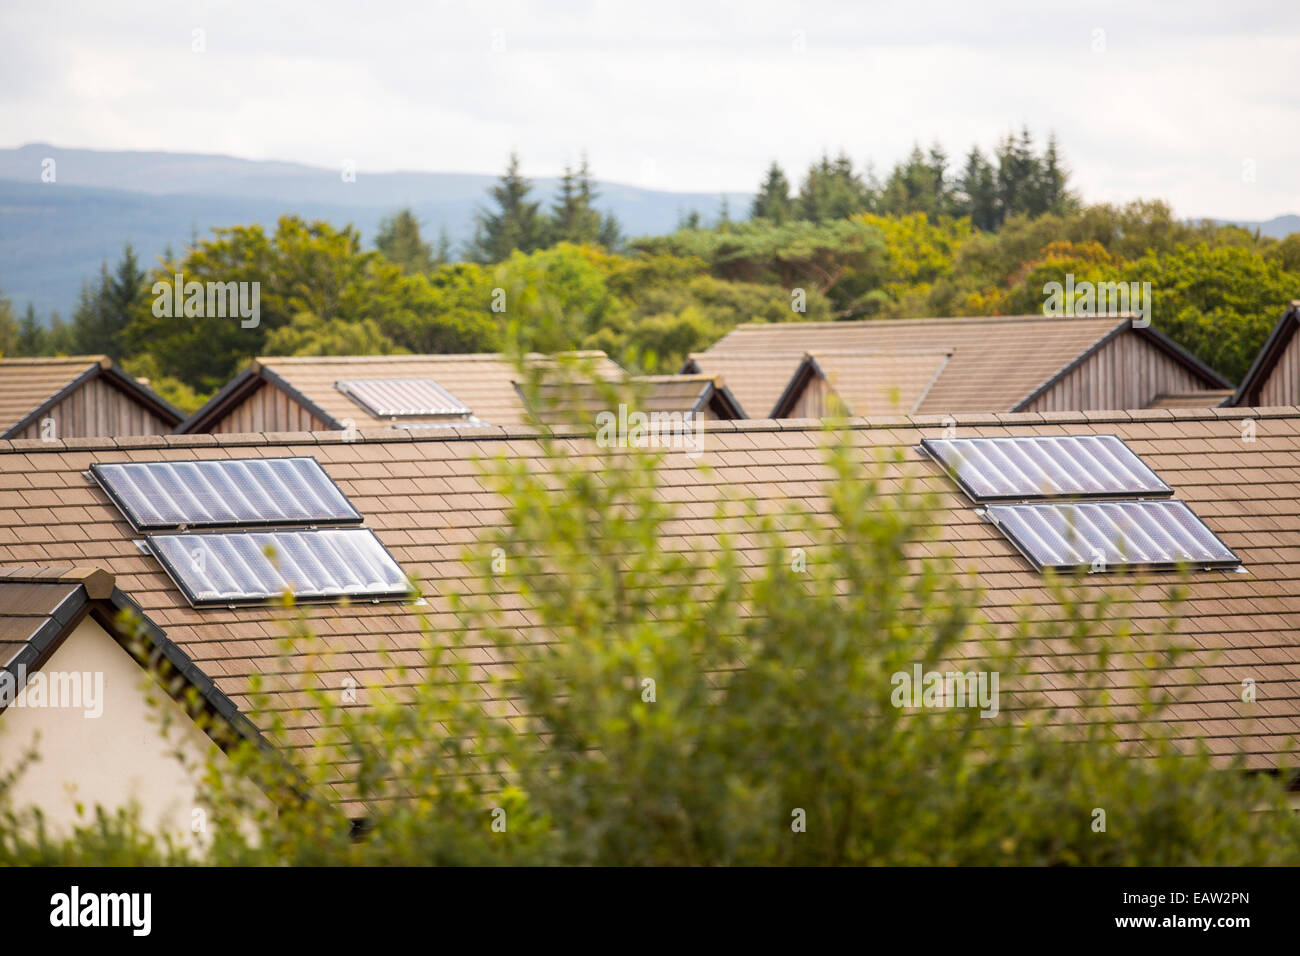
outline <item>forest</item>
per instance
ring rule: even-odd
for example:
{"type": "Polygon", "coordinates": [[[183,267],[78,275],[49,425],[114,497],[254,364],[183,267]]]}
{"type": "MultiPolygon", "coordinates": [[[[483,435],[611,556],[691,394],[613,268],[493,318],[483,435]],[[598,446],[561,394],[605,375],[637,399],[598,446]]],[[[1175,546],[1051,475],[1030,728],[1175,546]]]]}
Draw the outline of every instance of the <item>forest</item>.
{"type": "Polygon", "coordinates": [[[0,355],[108,354],[184,410],[192,410],[257,355],[483,352],[515,347],[540,351],[601,348],[632,371],[677,371],[687,353],[706,348],[736,323],[1041,313],[1049,281],[1151,282],[1153,324],[1234,382],[1241,379],[1286,303],[1300,296],[1300,232],[1278,240],[1232,225],[1181,221],[1163,200],[1141,199],[1122,204],[1087,204],[1071,189],[1068,169],[1053,136],[1040,148],[1028,129],[1006,135],[989,156],[975,147],[954,167],[942,146],[917,147],[883,176],[843,155],[819,157],[795,183],[777,163],[768,167],[749,210],[718,209],[716,216],[685,215],[670,235],[628,237],[599,204],[599,190],[586,160],[565,171],[556,201],[544,206],[514,156],[481,207],[473,240],[455,251],[406,210],[395,210],[368,244],[355,228],[283,215],[272,230],[258,223],[217,228],[150,267],[129,247],[85,282],[70,318],[23,310],[0,294],[0,355]],[[180,273],[188,281],[260,283],[260,320],[254,329],[220,316],[177,318],[154,315],[152,285],[180,273]]]}

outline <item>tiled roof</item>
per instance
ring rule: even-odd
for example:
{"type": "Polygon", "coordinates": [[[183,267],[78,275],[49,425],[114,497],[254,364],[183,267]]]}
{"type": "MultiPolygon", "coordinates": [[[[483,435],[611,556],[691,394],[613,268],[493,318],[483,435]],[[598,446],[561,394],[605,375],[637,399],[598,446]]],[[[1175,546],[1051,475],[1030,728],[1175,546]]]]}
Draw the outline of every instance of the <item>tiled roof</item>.
{"type": "Polygon", "coordinates": [[[37,563],[0,565],[0,668],[9,671],[20,685],[24,676],[39,670],[68,635],[89,614],[140,664],[150,669],[174,699],[185,702],[194,715],[196,707],[221,718],[221,722],[205,724],[205,731],[222,746],[232,741],[231,731],[261,747],[268,746],[258,731],[204,671],[144,613],[137,604],[115,586],[115,577],[100,566],[37,563]],[[123,611],[136,621],[138,633],[122,634],[117,626],[123,611]],[[200,704],[185,697],[188,690],[196,691],[200,704]]]}
{"type": "MultiPolygon", "coordinates": [[[[744,417],[743,410],[724,384],[709,375],[678,375],[640,376],[627,379],[630,396],[635,400],[636,410],[646,413],[702,413],[709,407],[718,418],[731,419],[744,417]]],[[[587,421],[599,411],[608,410],[609,401],[590,383],[543,384],[538,387],[539,418],[546,423],[570,424],[577,420],[587,421]],[[581,411],[577,418],[573,413],[575,408],[581,411]]]]}
{"type": "Polygon", "coordinates": [[[716,376],[723,380],[745,410],[747,417],[759,419],[769,417],[804,358],[803,350],[790,352],[718,354],[712,352],[692,353],[683,369],[684,373],[716,376]]]}
{"type": "Polygon", "coordinates": [[[702,358],[713,360],[716,355],[736,360],[747,353],[815,353],[943,349],[953,354],[921,405],[917,412],[939,414],[1012,410],[1024,399],[1127,320],[1119,317],[1047,318],[1040,315],[984,318],[904,319],[839,322],[752,323],[738,326],[702,355],[701,369],[711,371],[702,358]]]}
{"type": "MultiPolygon", "coordinates": [[[[363,431],[356,442],[343,442],[339,433],[256,436],[179,436],[109,440],[0,443],[0,565],[39,562],[91,563],[113,569],[119,586],[241,707],[246,708],[251,678],[276,668],[287,612],[269,607],[193,610],[154,559],[139,552],[125,518],[85,473],[92,462],[315,455],[403,567],[425,583],[428,619],[436,629],[458,628],[447,595],[486,590],[460,560],[485,529],[502,523],[502,504],[481,476],[479,459],[501,457],[546,468],[539,442],[524,428],[454,428],[435,436],[385,430],[363,431]]],[[[1189,698],[1174,706],[1172,730],[1179,739],[1203,738],[1218,755],[1244,749],[1251,766],[1271,769],[1300,729],[1300,409],[1251,410],[1255,440],[1246,441],[1237,409],[957,416],[960,436],[1111,433],[1120,435],[1244,562],[1247,573],[1193,573],[1179,634],[1193,648],[1184,665],[1166,677],[1189,698]],[[1244,679],[1256,681],[1258,702],[1242,704],[1244,679]],[[1204,666],[1203,683],[1191,676],[1193,665],[1204,666]]],[[[662,475],[662,496],[680,509],[666,547],[706,549],[717,539],[716,504],[727,497],[752,497],[769,504],[796,502],[815,514],[827,512],[820,422],[741,422],[709,423],[700,460],[670,453],[662,475]]],[[[941,543],[978,576],[985,616],[1008,628],[1023,604],[1047,620],[1059,612],[1040,576],[999,532],[983,520],[939,468],[916,449],[921,437],[938,436],[945,424],[934,416],[854,421],[853,439],[864,455],[898,447],[906,458],[888,480],[911,474],[939,493],[941,543]]],[[[317,648],[335,653],[319,677],[335,686],[349,675],[363,686],[385,683],[383,651],[398,664],[418,664],[421,635],[413,610],[393,603],[311,607],[317,648]]],[[[1140,601],[1132,610],[1137,640],[1160,633],[1165,620],[1162,579],[1143,585],[1116,573],[1104,581],[1140,601]]],[[[1052,689],[1052,699],[1069,711],[1071,651],[1064,641],[1046,645],[1031,664],[1052,689]]],[[[467,652],[481,677],[509,671],[514,663],[487,645],[467,652]]],[[[524,602],[503,608],[504,623],[541,638],[524,602]]],[[[1115,699],[1122,704],[1146,675],[1117,670],[1110,676],[1115,699]]],[[[576,435],[561,441],[557,453],[569,459],[591,451],[591,441],[576,435]]],[[[757,544],[741,539],[743,562],[759,562],[757,544]]],[[[311,739],[311,724],[293,729],[291,743],[306,745],[311,739]]]]}
{"type": "Polygon", "coordinates": [[[110,375],[119,389],[128,393],[139,403],[145,403],[152,412],[171,425],[181,421],[181,414],[146,385],[117,368],[106,355],[43,358],[0,358],[0,436],[18,432],[42,409],[50,405],[64,392],[84,380],[100,375],[110,375]]]}
{"type": "MultiPolygon", "coordinates": [[[[894,351],[858,351],[848,350],[811,353],[804,359],[808,374],[819,375],[825,379],[830,389],[844,404],[852,416],[863,417],[916,413],[939,380],[953,353],[947,349],[902,349],[894,351]]],[[[792,401],[801,383],[798,373],[776,411],[776,417],[785,417],[787,402],[792,401]]]]}
{"type": "Polygon", "coordinates": [[[52,397],[95,368],[105,359],[101,355],[51,358],[8,358],[0,360],[0,435],[5,433],[52,397]]]}
{"type": "MultiPolygon", "coordinates": [[[[431,379],[470,409],[475,418],[492,425],[523,424],[527,413],[513,385],[519,370],[501,353],[473,354],[314,357],[261,357],[254,362],[254,372],[264,369],[278,377],[336,423],[351,419],[360,428],[388,420],[377,416],[335,386],[340,381],[386,379],[431,379]]],[[[602,352],[577,353],[588,357],[603,376],[622,375],[621,370],[602,352]]],[[[205,406],[192,419],[203,417],[211,411],[205,406]]],[[[422,417],[403,418],[403,422],[419,422],[422,417]]],[[[422,420],[437,421],[437,415],[422,420]]]]}
{"type": "Polygon", "coordinates": [[[1225,404],[1234,394],[1234,390],[1229,389],[1212,390],[1208,389],[1203,391],[1161,393],[1152,400],[1147,407],[1152,408],[1212,408],[1225,404]]]}

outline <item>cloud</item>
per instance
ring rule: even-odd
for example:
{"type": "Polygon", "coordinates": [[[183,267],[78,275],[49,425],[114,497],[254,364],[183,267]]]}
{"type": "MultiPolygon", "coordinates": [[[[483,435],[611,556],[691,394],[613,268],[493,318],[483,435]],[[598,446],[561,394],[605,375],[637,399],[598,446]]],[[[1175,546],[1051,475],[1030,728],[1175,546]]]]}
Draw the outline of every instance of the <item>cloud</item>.
{"type": "Polygon", "coordinates": [[[795,175],[825,149],[885,168],[919,142],[943,142],[956,164],[974,142],[987,149],[1007,130],[1025,125],[1041,136],[1054,129],[1086,199],[1164,197],[1182,214],[1261,218],[1300,209],[1300,99],[1288,66],[1300,59],[1300,9],[1293,4],[1189,2],[1132,8],[1131,4],[951,3],[501,3],[242,4],[195,0],[190,3],[46,4],[0,11],[0,124],[11,146],[38,140],[73,146],[219,152],[337,166],[346,157],[365,169],[497,171],[509,149],[518,148],[529,174],[553,174],[585,148],[601,178],[679,190],[751,190],[772,158],[795,175]],[[204,52],[194,53],[195,30],[203,30],[204,52]],[[1245,161],[1253,162],[1254,180],[1242,177],[1245,161]]]}

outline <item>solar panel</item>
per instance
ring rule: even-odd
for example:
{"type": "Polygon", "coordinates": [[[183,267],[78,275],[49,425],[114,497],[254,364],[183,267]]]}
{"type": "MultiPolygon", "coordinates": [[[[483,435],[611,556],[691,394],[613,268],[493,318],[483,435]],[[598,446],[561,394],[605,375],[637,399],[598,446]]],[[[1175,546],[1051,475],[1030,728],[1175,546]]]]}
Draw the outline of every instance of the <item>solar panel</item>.
{"type": "Polygon", "coordinates": [[[374,379],[336,382],[336,387],[372,414],[379,417],[442,416],[464,417],[471,415],[471,409],[432,379],[374,379]]]}
{"type": "Polygon", "coordinates": [[[1087,435],[1083,436],[1034,436],[1001,438],[923,439],[922,448],[945,467],[971,499],[978,502],[1074,497],[1092,498],[1172,495],[1172,490],[1115,435],[1087,435]]]}
{"type": "Polygon", "coordinates": [[[135,528],[142,530],[162,530],[197,527],[356,523],[362,518],[313,457],[300,457],[109,464],[91,464],[92,474],[135,528]]]}
{"type": "Polygon", "coordinates": [[[149,546],[193,606],[260,603],[291,591],[299,602],[342,598],[399,599],[407,596],[412,588],[397,564],[373,533],[367,528],[319,529],[321,530],[158,534],[146,536],[149,546]]]}
{"type": "Polygon", "coordinates": [[[1241,561],[1182,501],[1171,499],[1087,502],[1083,503],[1041,503],[988,506],[987,516],[1037,568],[1073,569],[1081,567],[1108,568],[1134,566],[1168,569],[1184,564],[1202,568],[1236,567],[1241,561]]]}

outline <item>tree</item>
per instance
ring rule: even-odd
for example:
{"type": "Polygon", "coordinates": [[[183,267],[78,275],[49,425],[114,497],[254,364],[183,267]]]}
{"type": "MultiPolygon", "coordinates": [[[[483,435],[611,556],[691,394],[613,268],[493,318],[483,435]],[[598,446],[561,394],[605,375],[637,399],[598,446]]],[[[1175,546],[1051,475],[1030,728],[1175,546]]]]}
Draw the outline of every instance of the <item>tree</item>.
{"type": "Polygon", "coordinates": [[[621,231],[616,218],[610,213],[603,214],[594,206],[599,194],[592,177],[585,153],[577,170],[565,166],[556,200],[552,207],[549,225],[549,244],[563,243],[599,245],[608,250],[616,249],[621,241],[621,231]]]}
{"type": "Polygon", "coordinates": [[[203,394],[223,385],[248,359],[264,353],[269,337],[304,315],[310,335],[276,340],[284,347],[297,347],[323,333],[330,341],[418,351],[490,350],[498,346],[498,326],[490,311],[490,287],[479,290],[471,317],[447,307],[435,284],[422,274],[407,275],[377,252],[363,250],[357,230],[283,216],[270,236],[258,225],[215,230],[212,238],[197,242],[181,261],[164,265],[155,278],[170,285],[172,273],[183,273],[187,282],[236,283],[249,300],[256,289],[259,310],[256,325],[246,325],[241,316],[220,315],[202,307],[196,315],[155,315],[150,302],[139,305],[125,333],[131,356],[153,355],[164,370],[203,394]],[[347,333],[345,325],[368,321],[374,326],[347,333]]]}
{"type": "Polygon", "coordinates": [[[20,326],[15,316],[12,302],[0,292],[0,357],[19,355],[21,336],[20,326]]]}
{"type": "Polygon", "coordinates": [[[40,323],[33,304],[29,302],[19,326],[19,336],[16,354],[27,356],[40,356],[48,354],[49,336],[46,330],[40,323]]]}
{"type": "Polygon", "coordinates": [[[790,184],[780,166],[774,161],[769,168],[751,207],[751,218],[768,220],[777,224],[782,224],[793,217],[794,209],[790,194],[790,184]]]}
{"type": "Polygon", "coordinates": [[[846,218],[856,213],[870,210],[874,201],[861,177],[856,174],[847,155],[842,153],[833,161],[825,154],[811,166],[801,186],[797,202],[799,218],[819,223],[829,220],[846,218]]]}
{"type": "Polygon", "coordinates": [[[956,209],[960,214],[970,216],[974,228],[986,231],[993,231],[1003,223],[998,197],[995,170],[977,147],[972,147],[958,182],[959,196],[956,209]]]}
{"type": "Polygon", "coordinates": [[[469,259],[484,264],[500,262],[514,251],[530,252],[547,246],[547,223],[540,211],[540,203],[527,200],[533,186],[520,172],[518,155],[512,152],[505,172],[490,192],[497,207],[495,212],[480,209],[476,216],[475,234],[469,249],[469,259]]]}
{"type": "Polygon", "coordinates": [[[1296,297],[1296,276],[1253,250],[1234,245],[1214,246],[1202,242],[1192,246],[1180,246],[1168,254],[1149,254],[1123,268],[1122,279],[1152,283],[1152,324],[1234,382],[1241,381],[1287,303],[1296,297]]]}
{"type": "Polygon", "coordinates": [[[916,145],[906,161],[898,164],[886,179],[879,201],[879,208],[884,214],[902,216],[917,212],[923,213],[933,221],[953,212],[953,199],[947,179],[947,158],[941,147],[936,143],[927,155],[916,145]]]}
{"type": "Polygon", "coordinates": [[[801,288],[828,296],[838,305],[845,303],[838,288],[842,280],[871,267],[883,251],[877,231],[866,223],[844,220],[816,223],[796,220],[779,226],[764,220],[750,220],[722,230],[685,230],[663,237],[639,240],[632,246],[649,254],[699,258],[708,263],[712,272],[721,278],[752,283],[777,283],[789,290],[801,288]]]}
{"type": "Polygon", "coordinates": [[[422,239],[418,221],[410,209],[406,208],[382,220],[375,239],[375,246],[389,261],[399,266],[404,273],[426,273],[432,270],[438,261],[432,247],[422,239]]]}

